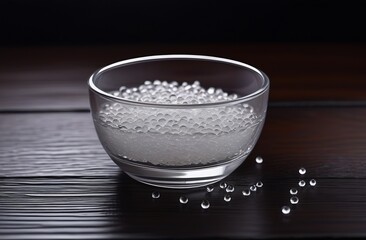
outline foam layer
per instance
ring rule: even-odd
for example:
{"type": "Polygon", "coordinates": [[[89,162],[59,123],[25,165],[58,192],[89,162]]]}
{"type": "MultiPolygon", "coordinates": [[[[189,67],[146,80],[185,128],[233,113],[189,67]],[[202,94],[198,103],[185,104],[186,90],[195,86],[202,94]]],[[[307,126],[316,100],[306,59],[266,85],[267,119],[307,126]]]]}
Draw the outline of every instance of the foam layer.
{"type": "Polygon", "coordinates": [[[142,85],[138,87],[132,88],[127,88],[123,86],[117,91],[112,92],[113,95],[126,99],[135,101],[148,103],[171,104],[196,104],[211,103],[230,100],[236,99],[238,97],[235,93],[230,95],[219,88],[216,89],[211,87],[206,90],[205,88],[201,87],[199,82],[197,81],[190,85],[186,82],[184,82],[180,85],[176,82],[169,83],[166,81],[155,80],[155,82],[147,81],[142,85]]]}
{"type": "MultiPolygon", "coordinates": [[[[262,119],[258,118],[251,106],[247,104],[238,104],[229,106],[197,108],[157,108],[145,106],[137,106],[118,103],[106,104],[95,119],[98,134],[107,151],[117,157],[155,165],[176,166],[202,165],[231,159],[239,155],[247,154],[254,143],[258,126],[262,119]]],[[[197,101],[204,103],[221,101],[236,98],[236,95],[229,95],[221,90],[215,89],[204,90],[197,81],[193,85],[159,82],[159,84],[148,82],[134,90],[121,87],[120,90],[112,93],[129,100],[159,103],[167,103],[171,100],[171,91],[175,91],[176,104],[191,104],[197,101]],[[215,96],[208,99],[199,97],[203,94],[215,96]],[[170,93],[162,96],[166,91],[170,93]]]]}

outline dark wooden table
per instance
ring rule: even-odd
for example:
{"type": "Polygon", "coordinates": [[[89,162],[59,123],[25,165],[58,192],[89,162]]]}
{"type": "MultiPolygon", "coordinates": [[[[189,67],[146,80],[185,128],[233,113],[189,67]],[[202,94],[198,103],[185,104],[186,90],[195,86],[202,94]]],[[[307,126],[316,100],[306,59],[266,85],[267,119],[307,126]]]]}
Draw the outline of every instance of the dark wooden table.
{"type": "Polygon", "coordinates": [[[0,239],[79,239],[140,238],[257,238],[366,237],[366,45],[336,44],[246,44],[210,45],[146,45],[62,47],[0,47],[0,239]],[[98,141],[91,119],[88,105],[87,80],[93,71],[102,66],[126,58],[163,53],[187,53],[213,55],[236,59],[258,67],[268,74],[271,80],[270,104],[266,123],[259,141],[246,162],[224,181],[235,185],[231,203],[223,200],[224,193],[216,183],[214,192],[208,194],[204,188],[189,190],[172,190],[160,189],[161,199],[152,200],[151,194],[156,188],[141,184],[129,178],[110,160],[98,141]],[[293,207],[288,216],[281,213],[281,207],[289,204],[289,189],[295,186],[301,177],[308,182],[306,187],[299,189],[299,204],[293,207]],[[265,185],[249,197],[243,197],[241,191],[260,179],[265,185]],[[200,208],[200,201],[205,198],[210,199],[211,207],[205,211],[200,208]],[[178,199],[183,193],[191,199],[187,205],[179,204],[178,199]],[[310,187],[308,183],[311,178],[317,179],[317,187],[310,187]],[[260,154],[265,161],[260,165],[253,160],[260,154]],[[301,166],[307,169],[305,176],[300,177],[298,171],[301,166]]]}

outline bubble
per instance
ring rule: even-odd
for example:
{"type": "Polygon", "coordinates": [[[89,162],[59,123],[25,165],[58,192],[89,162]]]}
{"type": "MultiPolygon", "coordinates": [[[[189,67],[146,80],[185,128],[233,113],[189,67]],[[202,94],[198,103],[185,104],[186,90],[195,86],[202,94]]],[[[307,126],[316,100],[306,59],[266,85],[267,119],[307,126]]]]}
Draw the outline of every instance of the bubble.
{"type": "Polygon", "coordinates": [[[171,94],[169,98],[169,100],[173,102],[177,100],[177,96],[175,94],[171,94]]]}
{"type": "Polygon", "coordinates": [[[251,193],[252,192],[248,189],[246,189],[242,191],[242,194],[245,196],[249,196],[251,193]]]}
{"type": "Polygon", "coordinates": [[[263,158],[259,156],[257,156],[255,160],[256,160],[256,163],[261,164],[263,162],[263,158]]]}
{"type": "Polygon", "coordinates": [[[215,188],[211,185],[210,185],[206,187],[207,192],[212,192],[214,189],[215,188]]]}
{"type": "Polygon", "coordinates": [[[306,173],[306,169],[302,167],[302,168],[299,169],[299,173],[302,175],[304,175],[306,173]]]}
{"type": "Polygon", "coordinates": [[[214,88],[210,87],[207,91],[208,94],[214,94],[215,90],[214,88]]]}
{"type": "Polygon", "coordinates": [[[260,181],[256,183],[256,187],[260,188],[263,187],[263,183],[260,181]]]}
{"type": "Polygon", "coordinates": [[[180,128],[179,128],[181,132],[186,132],[187,131],[187,127],[183,125],[184,126],[180,126],[180,128]]]}
{"type": "Polygon", "coordinates": [[[303,180],[300,180],[298,184],[300,187],[304,187],[306,184],[307,183],[303,180]]]}
{"type": "Polygon", "coordinates": [[[152,192],[152,197],[153,199],[157,199],[160,198],[160,193],[156,191],[152,192]]]}
{"type": "Polygon", "coordinates": [[[223,189],[225,189],[227,187],[227,183],[225,182],[221,182],[220,184],[220,188],[223,189]]]}
{"type": "Polygon", "coordinates": [[[179,202],[182,204],[184,204],[188,203],[188,198],[186,196],[182,196],[179,198],[179,202]]]}
{"type": "Polygon", "coordinates": [[[292,195],[296,195],[298,192],[299,191],[295,188],[291,188],[290,191],[291,196],[292,195]]]}
{"type": "Polygon", "coordinates": [[[256,185],[252,185],[251,187],[250,185],[250,191],[254,191],[253,192],[257,191],[257,189],[256,185]]]}
{"type": "Polygon", "coordinates": [[[228,194],[224,196],[224,201],[229,202],[231,201],[231,196],[228,194]]]}
{"type": "Polygon", "coordinates": [[[311,179],[309,182],[310,186],[315,186],[317,183],[315,179],[311,179]]]}
{"type": "Polygon", "coordinates": [[[298,204],[299,200],[298,197],[294,196],[290,198],[290,203],[294,205],[298,204]]]}
{"type": "Polygon", "coordinates": [[[290,207],[288,206],[283,206],[281,210],[284,215],[286,215],[290,213],[291,211],[290,207]]]}
{"type": "Polygon", "coordinates": [[[226,192],[234,192],[235,189],[233,185],[228,185],[226,189],[226,192]]]}
{"type": "Polygon", "coordinates": [[[203,200],[201,203],[201,208],[204,209],[208,209],[210,206],[210,204],[208,200],[203,200]]]}
{"type": "Polygon", "coordinates": [[[161,83],[161,81],[157,80],[156,80],[152,83],[155,85],[160,85],[161,83]]]}
{"type": "Polygon", "coordinates": [[[128,128],[126,126],[120,125],[119,124],[118,128],[123,131],[123,130],[127,130],[128,128]]]}

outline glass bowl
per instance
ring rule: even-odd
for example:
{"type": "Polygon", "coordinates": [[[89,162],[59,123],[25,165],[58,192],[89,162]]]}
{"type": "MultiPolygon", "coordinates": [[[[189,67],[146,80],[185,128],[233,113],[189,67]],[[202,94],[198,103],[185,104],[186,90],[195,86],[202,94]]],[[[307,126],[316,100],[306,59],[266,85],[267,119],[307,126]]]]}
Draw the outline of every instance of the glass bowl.
{"type": "Polygon", "coordinates": [[[127,174],[138,181],[155,186],[171,188],[191,188],[207,185],[219,181],[227,176],[237,168],[246,158],[253,148],[260,134],[264,123],[268,101],[269,79],[263,72],[249,65],[237,61],[217,57],[194,55],[157,55],[126,60],[115,63],[97,70],[89,79],[89,93],[92,117],[100,142],[111,159],[127,174]],[[146,82],[156,80],[191,84],[198,80],[203,88],[219,88],[230,94],[235,93],[238,97],[223,101],[200,104],[167,104],[147,103],[130,100],[116,96],[112,93],[122,86],[129,88],[138,87],[146,82]]]}

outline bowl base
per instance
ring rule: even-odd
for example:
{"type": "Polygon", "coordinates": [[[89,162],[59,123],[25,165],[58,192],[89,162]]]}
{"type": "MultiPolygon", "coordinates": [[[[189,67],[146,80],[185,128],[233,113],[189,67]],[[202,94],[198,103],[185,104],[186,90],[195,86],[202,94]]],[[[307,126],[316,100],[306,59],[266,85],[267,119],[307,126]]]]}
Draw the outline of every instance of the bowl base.
{"type": "Polygon", "coordinates": [[[154,186],[166,188],[183,189],[200,187],[215,183],[226,177],[238,167],[244,161],[248,154],[243,154],[231,160],[207,166],[197,167],[161,167],[142,164],[111,156],[112,160],[128,175],[132,178],[142,183],[154,186]]]}

